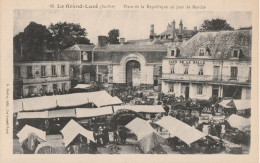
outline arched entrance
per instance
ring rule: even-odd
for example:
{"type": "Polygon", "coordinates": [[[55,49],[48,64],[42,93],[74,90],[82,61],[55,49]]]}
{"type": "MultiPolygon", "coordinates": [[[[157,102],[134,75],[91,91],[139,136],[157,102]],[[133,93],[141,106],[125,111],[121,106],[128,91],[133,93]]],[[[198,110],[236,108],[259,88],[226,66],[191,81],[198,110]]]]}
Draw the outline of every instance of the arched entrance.
{"type": "Polygon", "coordinates": [[[128,62],[127,60],[126,67],[126,83],[127,85],[131,85],[132,87],[134,80],[135,82],[135,79],[139,80],[137,79],[140,78],[140,67],[141,69],[140,63],[136,60],[129,60],[128,62]]]}

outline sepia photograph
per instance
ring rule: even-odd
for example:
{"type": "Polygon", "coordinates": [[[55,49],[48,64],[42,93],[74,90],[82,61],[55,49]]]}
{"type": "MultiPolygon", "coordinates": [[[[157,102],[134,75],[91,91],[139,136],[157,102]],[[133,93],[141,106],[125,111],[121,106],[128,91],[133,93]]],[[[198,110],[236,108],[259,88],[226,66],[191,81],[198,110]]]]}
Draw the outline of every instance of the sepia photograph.
{"type": "Polygon", "coordinates": [[[251,123],[252,47],[253,43],[252,34],[252,12],[246,11],[200,11],[184,12],[144,10],[100,10],[14,9],[13,14],[13,93],[12,138],[13,154],[118,154],[166,154],[177,155],[188,154],[210,155],[226,154],[249,155],[251,150],[251,123]]]}

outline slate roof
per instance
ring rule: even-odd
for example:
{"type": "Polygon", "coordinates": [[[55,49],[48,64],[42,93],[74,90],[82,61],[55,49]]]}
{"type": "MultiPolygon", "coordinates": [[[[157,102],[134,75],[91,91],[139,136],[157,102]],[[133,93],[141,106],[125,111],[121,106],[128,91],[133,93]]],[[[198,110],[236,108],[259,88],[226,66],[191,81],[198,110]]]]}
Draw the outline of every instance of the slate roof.
{"type": "Polygon", "coordinates": [[[102,46],[98,45],[95,47],[94,51],[108,51],[106,52],[113,51],[118,51],[120,52],[125,51],[129,52],[148,51],[167,51],[167,46],[162,44],[153,44],[151,43],[150,45],[134,44],[126,44],[120,45],[122,44],[113,45],[115,44],[106,45],[102,46]]]}
{"type": "Polygon", "coordinates": [[[70,47],[64,50],[67,51],[65,50],[74,51],[92,51],[94,49],[95,45],[89,45],[81,44],[77,44],[75,45],[70,47]]]}
{"type": "Polygon", "coordinates": [[[251,57],[252,35],[252,31],[250,30],[236,30],[234,31],[229,31],[207,32],[200,32],[181,45],[181,56],[179,57],[189,57],[196,56],[196,54],[200,48],[205,47],[210,47],[211,58],[219,59],[220,58],[225,58],[227,59],[231,57],[231,51],[234,49],[242,49],[243,53],[240,59],[250,59],[251,57]]]}

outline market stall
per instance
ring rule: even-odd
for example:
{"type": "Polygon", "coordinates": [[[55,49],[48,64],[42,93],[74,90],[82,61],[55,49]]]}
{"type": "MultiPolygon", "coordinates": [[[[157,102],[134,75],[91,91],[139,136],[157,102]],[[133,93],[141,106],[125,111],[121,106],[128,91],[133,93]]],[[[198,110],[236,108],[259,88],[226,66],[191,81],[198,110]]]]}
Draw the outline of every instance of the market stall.
{"type": "Polygon", "coordinates": [[[36,151],[35,150],[40,143],[46,141],[46,132],[43,131],[34,127],[27,125],[25,125],[17,135],[19,139],[19,141],[21,148],[21,153],[26,154],[32,154],[36,151]]]}
{"type": "Polygon", "coordinates": [[[139,118],[135,118],[135,119],[128,123],[125,127],[129,129],[137,136],[137,141],[138,139],[140,149],[145,153],[153,153],[153,149],[161,144],[165,144],[165,140],[152,128],[148,121],[139,118]]]}

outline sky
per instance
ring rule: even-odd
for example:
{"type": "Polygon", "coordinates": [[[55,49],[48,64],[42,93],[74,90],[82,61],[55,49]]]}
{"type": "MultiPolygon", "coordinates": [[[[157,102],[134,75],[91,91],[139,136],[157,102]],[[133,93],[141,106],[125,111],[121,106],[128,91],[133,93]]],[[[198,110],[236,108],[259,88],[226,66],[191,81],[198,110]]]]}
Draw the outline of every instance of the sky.
{"type": "Polygon", "coordinates": [[[46,26],[47,27],[52,23],[63,22],[65,21],[71,23],[79,23],[81,27],[85,28],[88,34],[87,36],[93,44],[97,43],[97,37],[100,35],[108,35],[108,32],[113,29],[119,29],[120,33],[120,38],[125,38],[126,40],[145,39],[149,39],[150,28],[151,24],[154,24],[155,32],[158,34],[166,30],[168,24],[175,20],[176,24],[176,28],[178,28],[180,20],[182,19],[184,28],[185,27],[188,29],[194,29],[194,26],[200,27],[203,22],[203,20],[217,18],[225,19],[230,25],[236,29],[240,27],[252,26],[251,19],[251,12],[214,12],[208,11],[186,12],[160,11],[150,11],[116,10],[89,10],[85,11],[81,10],[60,10],[14,10],[14,25],[13,27],[14,35],[18,34],[19,32],[23,32],[25,27],[32,21],[46,26]]]}

